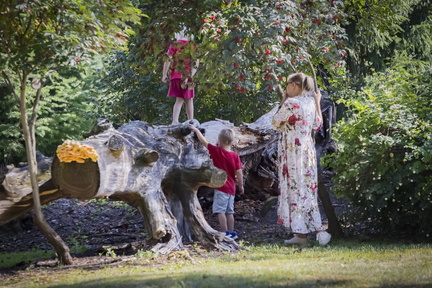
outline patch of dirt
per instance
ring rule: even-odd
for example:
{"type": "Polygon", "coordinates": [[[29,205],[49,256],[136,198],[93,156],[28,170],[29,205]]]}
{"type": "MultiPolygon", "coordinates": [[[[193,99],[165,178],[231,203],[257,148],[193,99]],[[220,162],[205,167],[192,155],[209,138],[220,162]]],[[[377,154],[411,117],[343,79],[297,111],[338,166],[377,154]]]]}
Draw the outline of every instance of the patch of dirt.
{"type": "MultiPolygon", "coordinates": [[[[60,199],[50,203],[43,208],[43,213],[48,223],[71,248],[79,246],[86,246],[88,250],[95,250],[100,249],[106,246],[115,246],[121,243],[141,242],[145,240],[145,234],[142,217],[136,209],[127,205],[122,202],[103,200],[96,200],[82,201],[74,199],[60,199]]],[[[0,227],[0,252],[11,252],[28,251],[34,249],[48,250],[52,248],[40,231],[38,227],[33,224],[32,217],[32,213],[29,214],[0,227]]]]}
{"type": "MultiPolygon", "coordinates": [[[[71,250],[71,254],[74,259],[74,265],[66,267],[107,265],[129,260],[140,250],[146,251],[152,248],[146,245],[148,237],[144,228],[142,217],[136,209],[122,202],[103,200],[82,201],[73,199],[59,199],[43,207],[43,213],[47,221],[66,243],[71,250]],[[86,247],[85,251],[77,251],[82,246],[86,247]],[[118,257],[112,258],[113,253],[118,257]]],[[[269,204],[266,214],[262,215],[264,205],[268,205],[259,200],[246,199],[235,202],[235,229],[238,233],[239,239],[256,245],[264,243],[280,243],[290,235],[283,226],[276,224],[276,212],[274,206],[275,202],[269,204]]],[[[32,250],[52,250],[52,247],[38,229],[32,222],[32,216],[31,213],[0,227],[0,253],[21,252],[32,250]]],[[[55,267],[57,263],[54,258],[42,259],[35,263],[20,263],[14,267],[6,269],[0,269],[0,274],[5,273],[7,274],[30,267],[55,267]]],[[[220,230],[216,215],[212,214],[211,205],[203,205],[203,211],[208,222],[214,229],[220,230]]],[[[193,243],[185,243],[185,247],[192,246],[193,243]]]]}

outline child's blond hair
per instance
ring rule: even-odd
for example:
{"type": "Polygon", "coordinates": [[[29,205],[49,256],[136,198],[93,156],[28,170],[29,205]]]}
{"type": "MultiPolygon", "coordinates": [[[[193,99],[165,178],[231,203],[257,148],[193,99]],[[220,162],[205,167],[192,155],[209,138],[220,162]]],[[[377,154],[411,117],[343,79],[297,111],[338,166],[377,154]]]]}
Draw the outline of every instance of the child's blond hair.
{"type": "Polygon", "coordinates": [[[235,136],[235,132],[231,129],[224,129],[220,131],[218,138],[219,142],[224,145],[230,145],[233,143],[235,136]]]}

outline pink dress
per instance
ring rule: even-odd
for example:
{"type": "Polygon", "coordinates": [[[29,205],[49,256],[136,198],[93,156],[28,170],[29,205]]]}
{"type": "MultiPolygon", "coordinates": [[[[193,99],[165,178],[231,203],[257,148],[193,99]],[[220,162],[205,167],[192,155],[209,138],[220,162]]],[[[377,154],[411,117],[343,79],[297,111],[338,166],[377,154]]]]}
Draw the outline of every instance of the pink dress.
{"type": "Polygon", "coordinates": [[[194,98],[194,91],[193,86],[185,85],[184,83],[185,77],[178,68],[181,66],[185,72],[190,73],[191,69],[190,64],[190,59],[184,59],[181,57],[182,49],[184,46],[188,44],[188,41],[182,40],[177,40],[171,45],[170,45],[166,54],[172,57],[171,71],[170,76],[170,84],[168,93],[168,97],[194,98]]]}
{"type": "Polygon", "coordinates": [[[192,71],[191,70],[190,65],[190,59],[182,59],[180,56],[182,49],[188,42],[189,41],[183,40],[177,40],[173,43],[175,44],[170,45],[166,54],[174,59],[171,68],[171,73],[170,78],[171,80],[176,79],[182,79],[183,76],[181,72],[176,69],[176,65],[183,65],[183,69],[188,72],[192,71]]]}
{"type": "Polygon", "coordinates": [[[312,130],[318,131],[321,127],[322,121],[317,115],[316,107],[314,98],[309,96],[298,96],[287,99],[273,117],[272,122],[272,127],[281,131],[281,138],[278,144],[278,158],[279,166],[278,173],[279,183],[278,216],[278,223],[283,225],[295,233],[307,234],[307,233],[319,230],[323,230],[321,217],[318,205],[318,193],[317,172],[316,153],[314,143],[312,136],[312,130]]]}

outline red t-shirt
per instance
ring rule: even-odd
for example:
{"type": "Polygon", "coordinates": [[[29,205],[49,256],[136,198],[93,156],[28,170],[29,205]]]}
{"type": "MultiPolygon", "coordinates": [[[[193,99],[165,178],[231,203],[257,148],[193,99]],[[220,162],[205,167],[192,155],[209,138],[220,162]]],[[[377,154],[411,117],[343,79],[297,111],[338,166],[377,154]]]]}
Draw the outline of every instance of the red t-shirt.
{"type": "Polygon", "coordinates": [[[235,171],[242,169],[242,164],[239,157],[237,153],[233,151],[228,151],[220,147],[213,145],[209,143],[208,146],[208,150],[213,161],[214,166],[225,171],[227,174],[227,180],[223,186],[216,189],[231,195],[235,195],[236,191],[235,182],[235,171]]]}
{"type": "Polygon", "coordinates": [[[178,59],[182,51],[182,47],[184,47],[188,42],[189,41],[182,40],[178,40],[173,43],[175,44],[170,45],[166,54],[173,57],[173,60],[171,66],[171,73],[170,78],[171,80],[176,79],[182,79],[182,73],[176,70],[176,65],[182,65],[178,62],[182,62],[184,66],[184,70],[189,72],[191,70],[190,65],[190,59],[181,59],[183,60],[178,59]]]}

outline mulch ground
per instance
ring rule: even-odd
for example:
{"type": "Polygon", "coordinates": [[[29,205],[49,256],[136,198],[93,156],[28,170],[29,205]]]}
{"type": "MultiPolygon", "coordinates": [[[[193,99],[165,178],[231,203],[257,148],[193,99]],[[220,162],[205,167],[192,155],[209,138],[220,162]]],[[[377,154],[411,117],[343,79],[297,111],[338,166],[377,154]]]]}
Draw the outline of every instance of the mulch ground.
{"type": "MultiPolygon", "coordinates": [[[[43,212],[47,221],[73,251],[74,247],[87,247],[86,251],[71,253],[74,258],[74,265],[68,267],[89,267],[103,265],[113,265],[117,263],[130,260],[139,250],[144,251],[150,248],[147,244],[147,238],[142,217],[136,209],[121,202],[102,200],[83,201],[72,199],[59,199],[44,207],[43,212]],[[113,251],[118,257],[110,257],[109,251],[113,251]]],[[[246,199],[235,203],[235,224],[239,239],[254,244],[283,242],[290,234],[280,225],[276,224],[276,214],[274,209],[269,209],[268,213],[262,215],[263,201],[246,199]]],[[[36,226],[32,222],[32,215],[29,214],[0,227],[0,253],[24,252],[32,250],[52,250],[51,246],[36,226]]],[[[57,259],[49,258],[30,263],[18,263],[15,267],[0,268],[0,274],[9,274],[19,270],[41,267],[57,267],[57,259]]],[[[208,223],[218,231],[219,225],[216,216],[212,214],[211,207],[203,210],[208,223]]],[[[193,243],[185,243],[186,250],[191,247],[193,243]]]]}

